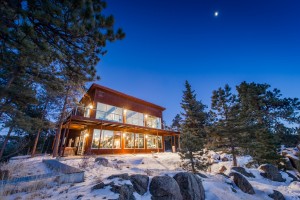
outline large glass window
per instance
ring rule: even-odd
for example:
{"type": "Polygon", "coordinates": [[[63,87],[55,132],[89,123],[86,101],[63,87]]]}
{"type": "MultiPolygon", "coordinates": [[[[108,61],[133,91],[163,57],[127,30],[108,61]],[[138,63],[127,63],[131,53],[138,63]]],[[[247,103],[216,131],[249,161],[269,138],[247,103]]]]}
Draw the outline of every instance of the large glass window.
{"type": "Polygon", "coordinates": [[[126,114],[126,123],[135,125],[144,126],[144,117],[142,113],[137,112],[129,110],[127,110],[125,114],[126,114]]]}
{"type": "Polygon", "coordinates": [[[117,107],[106,104],[101,103],[97,103],[97,106],[96,119],[100,119],[112,121],[123,122],[123,118],[122,116],[123,112],[122,108],[117,107]]]}
{"type": "Polygon", "coordinates": [[[147,116],[146,122],[146,126],[149,127],[154,128],[161,129],[161,118],[152,116],[147,116]]]}
{"type": "Polygon", "coordinates": [[[108,130],[104,130],[94,129],[92,144],[92,148],[95,149],[99,148],[106,149],[117,148],[115,149],[121,148],[121,133],[108,130]]]}
{"type": "Polygon", "coordinates": [[[124,138],[125,142],[125,148],[134,148],[134,133],[126,133],[124,134],[125,136],[124,138]]]}
{"type": "Polygon", "coordinates": [[[144,134],[135,134],[135,148],[144,148],[144,134]]]}
{"type": "Polygon", "coordinates": [[[147,148],[150,149],[157,149],[157,148],[161,149],[162,147],[162,136],[151,135],[147,135],[146,139],[147,143],[147,148]]]}

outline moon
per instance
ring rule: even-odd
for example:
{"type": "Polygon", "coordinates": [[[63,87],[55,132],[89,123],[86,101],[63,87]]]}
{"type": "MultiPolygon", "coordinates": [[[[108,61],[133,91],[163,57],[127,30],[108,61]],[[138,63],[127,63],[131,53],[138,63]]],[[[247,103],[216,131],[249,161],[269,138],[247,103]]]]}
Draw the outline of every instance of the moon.
{"type": "Polygon", "coordinates": [[[218,11],[215,11],[214,14],[215,17],[218,17],[219,13],[218,11]]]}

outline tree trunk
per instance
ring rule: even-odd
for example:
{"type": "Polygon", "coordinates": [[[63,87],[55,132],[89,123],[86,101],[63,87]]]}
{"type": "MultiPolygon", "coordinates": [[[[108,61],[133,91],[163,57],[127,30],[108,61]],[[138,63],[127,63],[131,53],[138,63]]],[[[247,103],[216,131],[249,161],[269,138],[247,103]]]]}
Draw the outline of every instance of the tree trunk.
{"type": "Polygon", "coordinates": [[[34,157],[35,153],[39,138],[41,130],[41,127],[38,131],[38,132],[35,139],[34,145],[32,151],[31,157],[34,157]]]}
{"type": "Polygon", "coordinates": [[[53,153],[53,157],[57,157],[58,155],[59,146],[61,133],[62,126],[64,118],[64,117],[66,110],[67,102],[69,91],[69,90],[68,88],[66,94],[63,107],[60,118],[59,123],[58,129],[56,131],[56,139],[54,144],[53,153]]]}
{"type": "Polygon", "coordinates": [[[0,156],[0,160],[1,160],[6,146],[8,142],[8,140],[13,129],[13,127],[11,126],[8,131],[7,135],[4,141],[3,145],[1,149],[0,156]]]}
{"type": "Polygon", "coordinates": [[[236,168],[237,164],[237,160],[234,146],[231,146],[231,151],[233,158],[233,166],[235,166],[236,168]]]}
{"type": "Polygon", "coordinates": [[[191,160],[192,169],[193,173],[197,172],[195,171],[195,167],[194,164],[195,166],[194,162],[193,155],[191,151],[189,152],[190,156],[190,162],[191,160]]]}

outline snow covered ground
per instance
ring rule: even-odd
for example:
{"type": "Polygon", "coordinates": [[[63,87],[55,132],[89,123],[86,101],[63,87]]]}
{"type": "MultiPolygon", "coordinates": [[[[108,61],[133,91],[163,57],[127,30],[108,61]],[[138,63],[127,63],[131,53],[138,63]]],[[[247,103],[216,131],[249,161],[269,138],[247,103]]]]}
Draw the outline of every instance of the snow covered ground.
{"type": "MultiPolygon", "coordinates": [[[[110,199],[117,199],[119,195],[110,191],[110,185],[103,189],[91,190],[94,185],[102,181],[107,184],[113,180],[107,180],[107,177],[114,174],[128,173],[129,175],[134,174],[145,174],[150,176],[150,181],[153,176],[169,174],[168,175],[172,176],[181,171],[180,165],[181,161],[179,155],[175,153],[159,153],[157,154],[138,154],[134,155],[130,154],[122,155],[109,155],[101,156],[109,159],[109,165],[106,167],[95,163],[95,157],[78,158],[76,157],[64,159],[60,162],[85,170],[85,181],[81,183],[71,184],[59,184],[55,182],[47,183],[44,187],[39,188],[35,191],[26,192],[26,191],[0,197],[0,199],[60,199],[110,199]]],[[[231,161],[214,163],[209,172],[202,172],[209,178],[202,178],[205,191],[206,199],[211,200],[234,200],[243,199],[247,200],[258,199],[270,199],[267,194],[271,194],[273,189],[280,191],[285,196],[287,200],[293,200],[300,199],[300,182],[292,182],[286,173],[282,172],[283,177],[287,182],[277,182],[271,181],[262,177],[258,169],[247,169],[247,171],[252,172],[256,178],[247,178],[253,187],[256,194],[250,195],[243,192],[232,183],[232,180],[227,178],[222,175],[217,174],[223,165],[228,169],[223,173],[228,174],[230,171],[231,161]],[[235,193],[232,188],[237,191],[235,193]]],[[[19,170],[25,172],[28,170],[32,172],[34,170],[47,171],[40,161],[44,158],[51,158],[49,157],[38,157],[36,158],[30,158],[20,162],[25,163],[19,170]]],[[[147,200],[151,200],[151,196],[149,190],[145,195],[141,196],[135,193],[136,199],[147,200]]],[[[244,166],[252,157],[239,157],[238,162],[240,166],[244,166]]],[[[114,183],[125,184],[132,184],[127,180],[123,181],[118,179],[113,179],[114,183]]]]}

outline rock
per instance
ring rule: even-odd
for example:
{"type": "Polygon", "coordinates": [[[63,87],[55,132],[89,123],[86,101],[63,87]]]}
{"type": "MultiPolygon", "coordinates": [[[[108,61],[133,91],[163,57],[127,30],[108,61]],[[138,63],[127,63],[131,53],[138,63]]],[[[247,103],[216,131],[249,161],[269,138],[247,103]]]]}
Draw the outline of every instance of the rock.
{"type": "Polygon", "coordinates": [[[146,175],[134,174],[136,175],[131,175],[130,178],[131,184],[132,182],[133,187],[138,194],[143,195],[147,192],[149,181],[149,177],[146,175]]]}
{"type": "Polygon", "coordinates": [[[91,190],[102,189],[106,186],[103,182],[101,182],[97,184],[92,187],[91,190]]]}
{"type": "Polygon", "coordinates": [[[285,158],[284,161],[283,166],[284,170],[294,170],[294,168],[289,158],[285,158]]]}
{"type": "Polygon", "coordinates": [[[119,192],[120,196],[119,194],[119,199],[117,200],[135,200],[136,198],[134,197],[133,192],[135,191],[132,185],[124,184],[126,185],[122,185],[120,188],[119,192]]]}
{"type": "Polygon", "coordinates": [[[224,161],[228,161],[230,160],[226,157],[224,157],[220,159],[222,160],[220,161],[226,162],[224,161]]]}
{"type": "Polygon", "coordinates": [[[286,171],[285,173],[287,173],[289,177],[293,179],[292,181],[298,181],[298,178],[296,177],[292,174],[286,171]]]}
{"type": "Polygon", "coordinates": [[[150,189],[149,189],[152,196],[151,200],[181,200],[183,199],[181,193],[180,194],[180,189],[176,181],[172,177],[166,176],[154,176],[150,184],[150,189]]]}
{"type": "Polygon", "coordinates": [[[126,163],[124,161],[120,160],[119,161],[118,159],[117,164],[126,163]]]}
{"type": "Polygon", "coordinates": [[[244,192],[250,194],[255,194],[254,190],[252,186],[244,176],[240,174],[235,172],[231,172],[229,175],[229,176],[233,176],[233,180],[234,182],[237,186],[238,187],[244,192]]]}
{"type": "Polygon", "coordinates": [[[223,166],[219,169],[219,173],[223,173],[228,169],[224,166],[223,166]]]}
{"type": "Polygon", "coordinates": [[[175,175],[174,178],[178,184],[180,188],[180,192],[184,200],[204,200],[205,198],[205,194],[201,179],[198,176],[191,173],[186,172],[182,172],[175,175]]]}
{"type": "Polygon", "coordinates": [[[7,180],[9,177],[9,170],[0,170],[0,180],[7,180]]]}
{"type": "Polygon", "coordinates": [[[96,161],[97,163],[106,167],[107,167],[109,162],[108,159],[101,157],[99,157],[95,159],[95,163],[96,161]]]}
{"type": "Polygon", "coordinates": [[[282,182],[286,181],[285,180],[280,173],[277,168],[277,167],[274,166],[270,164],[264,164],[266,165],[262,165],[258,168],[263,171],[264,171],[264,173],[260,173],[262,176],[273,181],[282,182]]]}
{"type": "Polygon", "coordinates": [[[294,168],[298,170],[299,173],[300,171],[300,160],[293,157],[289,155],[287,155],[287,156],[291,163],[294,168]]]}
{"type": "Polygon", "coordinates": [[[231,169],[242,174],[243,175],[247,177],[250,177],[255,178],[255,176],[251,173],[247,172],[243,167],[232,167],[231,169]]]}
{"type": "Polygon", "coordinates": [[[269,194],[268,196],[273,199],[276,200],[285,200],[285,196],[284,198],[283,194],[276,190],[273,190],[273,194],[269,194]]]}
{"type": "Polygon", "coordinates": [[[118,178],[125,180],[129,180],[130,178],[128,174],[129,173],[125,173],[123,174],[118,174],[109,176],[107,179],[111,179],[118,178]]]}

